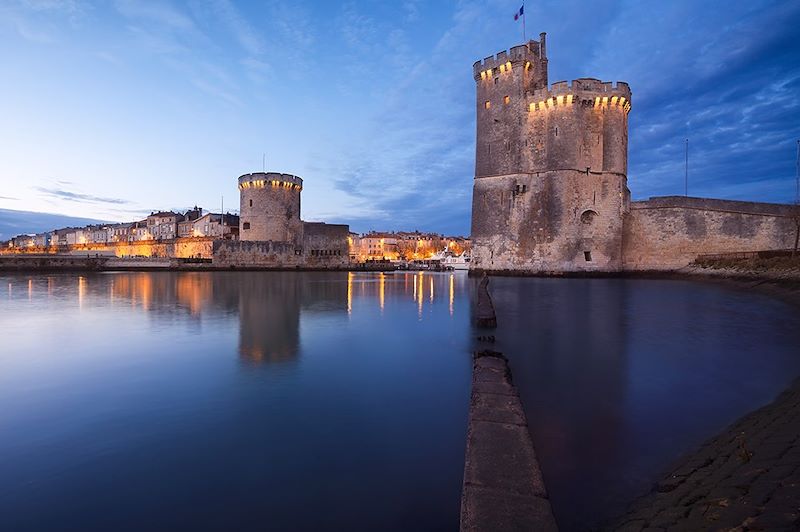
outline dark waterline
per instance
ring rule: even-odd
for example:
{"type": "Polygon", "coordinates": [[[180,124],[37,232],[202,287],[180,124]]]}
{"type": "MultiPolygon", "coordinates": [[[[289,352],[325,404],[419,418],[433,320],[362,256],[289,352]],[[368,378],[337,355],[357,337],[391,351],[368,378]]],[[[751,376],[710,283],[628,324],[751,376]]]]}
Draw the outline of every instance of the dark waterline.
{"type": "Polygon", "coordinates": [[[471,365],[467,282],[466,275],[399,275],[330,273],[136,273],[2,277],[8,295],[2,301],[0,371],[0,530],[153,530],[157,529],[276,530],[453,530],[458,520],[471,365]]]}
{"type": "MultiPolygon", "coordinates": [[[[0,304],[0,530],[243,529],[453,530],[457,528],[473,342],[469,303],[472,281],[460,274],[234,273],[166,273],[0,276],[6,294],[0,304]]],[[[763,296],[701,283],[662,281],[509,278],[491,280],[499,321],[494,348],[506,352],[522,396],[556,516],[563,529],[585,529],[620,511],[635,495],[649,487],[668,464],[741,415],[773,398],[799,371],[800,322],[796,309],[763,296]]]]}
{"type": "Polygon", "coordinates": [[[750,410],[769,402],[800,373],[800,315],[797,308],[763,295],[704,282],[609,279],[500,279],[492,279],[492,291],[498,312],[497,348],[509,355],[511,368],[522,399],[557,521],[562,530],[586,530],[620,514],[635,497],[649,490],[671,464],[750,410]]]}

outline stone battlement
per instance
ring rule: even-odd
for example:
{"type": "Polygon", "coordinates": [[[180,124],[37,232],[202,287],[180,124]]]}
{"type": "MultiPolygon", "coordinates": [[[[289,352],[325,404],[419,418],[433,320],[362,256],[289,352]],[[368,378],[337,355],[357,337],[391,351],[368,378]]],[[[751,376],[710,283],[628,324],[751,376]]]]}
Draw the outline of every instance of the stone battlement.
{"type": "Polygon", "coordinates": [[[479,79],[489,77],[498,69],[513,68],[513,64],[520,64],[526,61],[546,61],[545,35],[543,32],[540,36],[540,41],[531,40],[526,44],[515,46],[506,51],[501,51],[494,55],[475,62],[473,66],[473,73],[475,80],[479,79]]]}
{"type": "Polygon", "coordinates": [[[530,95],[529,111],[534,111],[559,107],[568,106],[574,103],[584,103],[596,108],[618,108],[628,112],[631,107],[631,91],[628,83],[619,81],[615,83],[608,81],[602,81],[592,78],[579,78],[571,82],[561,81],[553,83],[550,87],[532,91],[530,95]]]}
{"type": "Polygon", "coordinates": [[[797,207],[790,204],[781,204],[758,202],[677,196],[663,196],[659,197],[652,197],[647,200],[631,202],[631,210],[650,209],[663,209],[676,208],[756,215],[791,217],[797,215],[797,207]]]}
{"type": "Polygon", "coordinates": [[[295,175],[272,172],[257,172],[242,175],[238,179],[239,190],[247,188],[264,188],[268,186],[288,188],[299,191],[302,190],[303,179],[295,175]]]}

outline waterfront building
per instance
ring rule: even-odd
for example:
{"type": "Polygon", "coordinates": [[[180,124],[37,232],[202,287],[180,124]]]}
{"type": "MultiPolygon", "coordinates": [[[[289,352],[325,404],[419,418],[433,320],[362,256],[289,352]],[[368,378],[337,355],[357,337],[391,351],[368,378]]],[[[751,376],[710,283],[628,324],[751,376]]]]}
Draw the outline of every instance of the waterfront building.
{"type": "Polygon", "coordinates": [[[89,240],[90,231],[85,228],[69,228],[66,234],[66,245],[79,245],[86,244],[89,240]]]}
{"type": "Polygon", "coordinates": [[[148,219],[139,221],[132,223],[131,233],[129,241],[149,241],[154,240],[154,236],[151,230],[150,220],[148,219]]]}
{"type": "Polygon", "coordinates": [[[190,236],[197,237],[208,237],[234,239],[238,237],[240,220],[239,216],[230,214],[207,213],[192,222],[192,231],[190,236]]]}
{"type": "Polygon", "coordinates": [[[127,242],[131,240],[132,231],[134,224],[132,223],[120,223],[116,224],[113,224],[108,227],[109,238],[109,242],[127,242]]]}
{"type": "Polygon", "coordinates": [[[42,232],[44,233],[39,233],[34,236],[34,247],[39,248],[45,248],[51,246],[51,241],[52,233],[48,232],[42,232]]]}
{"type": "Polygon", "coordinates": [[[10,242],[10,247],[17,249],[23,249],[30,248],[34,247],[35,243],[34,235],[30,234],[24,234],[13,237],[10,242]]]}
{"type": "Polygon", "coordinates": [[[95,244],[104,244],[108,242],[110,237],[109,232],[109,226],[105,225],[92,225],[86,227],[88,234],[88,242],[95,244]]]}
{"type": "Polygon", "coordinates": [[[203,216],[203,209],[195,206],[194,209],[188,210],[178,222],[177,229],[177,238],[189,238],[197,235],[194,235],[194,222],[203,216]]]}
{"type": "Polygon", "coordinates": [[[182,215],[171,211],[162,211],[160,212],[155,212],[148,216],[146,220],[149,232],[152,239],[159,240],[170,240],[176,238],[178,230],[177,226],[178,222],[182,219],[182,215]]]}

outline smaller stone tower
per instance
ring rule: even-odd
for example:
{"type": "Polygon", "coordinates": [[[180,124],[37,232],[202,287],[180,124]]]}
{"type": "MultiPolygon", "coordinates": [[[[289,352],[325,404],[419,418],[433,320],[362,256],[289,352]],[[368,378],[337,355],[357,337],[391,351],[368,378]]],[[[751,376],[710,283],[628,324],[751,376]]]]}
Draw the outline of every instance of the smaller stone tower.
{"type": "Polygon", "coordinates": [[[303,239],[303,227],[300,218],[300,196],[302,189],[302,178],[289,174],[256,172],[239,176],[238,183],[240,194],[240,241],[262,241],[291,242],[300,247],[303,239]]]}

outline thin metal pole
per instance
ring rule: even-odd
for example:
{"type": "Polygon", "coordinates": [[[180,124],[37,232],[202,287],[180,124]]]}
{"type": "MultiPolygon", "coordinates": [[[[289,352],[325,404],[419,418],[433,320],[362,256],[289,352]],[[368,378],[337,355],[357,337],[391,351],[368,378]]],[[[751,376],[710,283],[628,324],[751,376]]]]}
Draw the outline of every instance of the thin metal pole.
{"type": "Polygon", "coordinates": [[[689,140],[687,137],[685,140],[685,196],[689,197],[688,196],[688,158],[689,140]]]}
{"type": "Polygon", "coordinates": [[[797,140],[797,144],[796,167],[796,196],[795,201],[797,205],[800,205],[800,140],[797,140]]]}
{"type": "Polygon", "coordinates": [[[265,153],[262,153],[262,172],[265,172],[265,153]]]}

